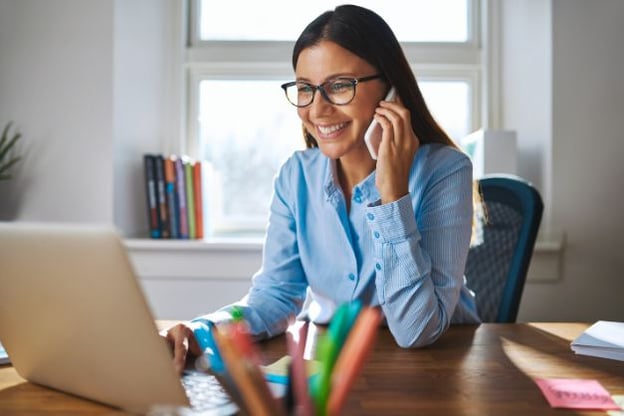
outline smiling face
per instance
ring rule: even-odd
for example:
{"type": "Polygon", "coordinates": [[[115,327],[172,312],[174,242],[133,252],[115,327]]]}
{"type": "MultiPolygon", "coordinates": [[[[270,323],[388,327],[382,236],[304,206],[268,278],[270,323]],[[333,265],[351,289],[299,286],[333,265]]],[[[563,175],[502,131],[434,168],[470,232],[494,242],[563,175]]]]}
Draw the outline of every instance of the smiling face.
{"type": "MultiPolygon", "coordinates": [[[[313,102],[308,107],[298,108],[298,114],[307,130],[316,140],[321,151],[327,156],[333,159],[346,157],[361,158],[370,158],[363,137],[366,130],[371,121],[376,107],[384,95],[386,88],[383,80],[377,79],[359,83],[356,87],[355,98],[348,105],[336,105],[329,103],[317,90],[313,102]]],[[[337,77],[358,78],[374,75],[378,73],[377,69],[361,58],[331,41],[321,41],[320,43],[302,50],[298,58],[295,72],[297,81],[304,81],[314,85],[318,85],[337,77]]]]}

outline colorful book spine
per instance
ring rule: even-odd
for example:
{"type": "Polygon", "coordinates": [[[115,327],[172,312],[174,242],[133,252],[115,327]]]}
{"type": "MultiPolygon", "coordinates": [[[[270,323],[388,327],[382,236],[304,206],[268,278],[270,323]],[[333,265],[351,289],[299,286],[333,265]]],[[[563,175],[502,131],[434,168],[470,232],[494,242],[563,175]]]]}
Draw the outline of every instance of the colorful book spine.
{"type": "Polygon", "coordinates": [[[194,198],[193,173],[193,161],[189,159],[185,159],[184,163],[186,186],[186,202],[189,237],[191,239],[195,239],[196,237],[195,205],[194,198]]]}
{"type": "Polygon", "coordinates": [[[164,159],[165,181],[165,190],[167,198],[169,219],[169,228],[170,238],[175,239],[179,239],[179,215],[178,202],[176,199],[176,183],[174,159],[170,158],[164,159]]]}
{"type": "Polygon", "coordinates": [[[146,192],[149,234],[151,238],[160,238],[160,229],[156,189],[155,164],[155,160],[153,155],[145,154],[144,157],[144,176],[146,192]]]}
{"type": "Polygon", "coordinates": [[[205,233],[206,219],[204,213],[204,185],[206,181],[205,177],[210,170],[206,171],[206,165],[187,156],[181,155],[144,154],[143,157],[149,233],[151,238],[192,239],[204,239],[205,233]]]}
{"type": "Polygon", "coordinates": [[[203,208],[202,176],[202,166],[200,161],[196,161],[193,167],[193,181],[195,216],[195,235],[197,239],[203,239],[204,235],[203,208]]]}
{"type": "Polygon", "coordinates": [[[169,221],[169,217],[167,199],[165,187],[164,168],[164,159],[162,155],[155,155],[155,166],[156,190],[158,209],[160,233],[161,238],[170,238],[169,221]]]}
{"type": "Polygon", "coordinates": [[[186,184],[184,163],[179,156],[175,161],[176,185],[179,214],[179,224],[180,230],[179,237],[183,239],[188,239],[189,237],[188,217],[186,201],[187,201],[186,190],[186,184]]]}

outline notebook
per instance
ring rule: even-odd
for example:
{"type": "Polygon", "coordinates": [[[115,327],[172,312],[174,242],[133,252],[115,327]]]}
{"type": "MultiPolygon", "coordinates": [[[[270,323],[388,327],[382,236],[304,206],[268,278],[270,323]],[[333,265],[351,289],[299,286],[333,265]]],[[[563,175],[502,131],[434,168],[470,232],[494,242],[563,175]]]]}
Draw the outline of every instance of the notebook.
{"type": "MultiPolygon", "coordinates": [[[[35,383],[135,413],[143,413],[166,406],[189,406],[189,398],[173,366],[170,352],[164,340],[158,334],[154,320],[121,240],[113,228],[102,226],[55,224],[0,223],[0,337],[17,372],[24,378],[35,383]]],[[[238,408],[224,397],[209,397],[225,392],[203,389],[211,403],[201,414],[234,414],[238,408]]]]}
{"type": "Polygon", "coordinates": [[[575,339],[571,342],[571,348],[575,353],[579,354],[624,361],[624,322],[606,321],[601,321],[596,322],[575,339]]]}

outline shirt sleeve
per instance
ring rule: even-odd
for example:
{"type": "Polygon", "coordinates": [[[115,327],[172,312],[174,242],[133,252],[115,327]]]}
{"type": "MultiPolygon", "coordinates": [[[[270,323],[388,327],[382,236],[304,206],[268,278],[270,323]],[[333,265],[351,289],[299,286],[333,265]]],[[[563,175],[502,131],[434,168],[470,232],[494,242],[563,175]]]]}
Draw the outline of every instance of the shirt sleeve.
{"type": "MultiPolygon", "coordinates": [[[[403,347],[416,347],[432,343],[447,329],[458,302],[464,279],[463,274],[470,241],[473,215],[472,194],[472,167],[468,158],[463,157],[460,163],[454,163],[432,175],[417,199],[411,193],[392,203],[367,207],[367,220],[374,237],[374,248],[376,274],[375,281],[380,304],[385,314],[388,326],[398,344],[403,347]]],[[[411,182],[410,190],[415,187],[411,182]]]]}
{"type": "Polygon", "coordinates": [[[217,324],[230,320],[230,312],[235,305],[241,309],[253,336],[257,339],[272,337],[284,332],[288,325],[289,319],[299,313],[303,304],[308,284],[301,264],[297,242],[295,217],[292,212],[295,199],[290,194],[290,190],[298,188],[290,183],[297,176],[292,174],[293,166],[287,163],[281,169],[274,183],[274,193],[272,198],[268,225],[263,249],[262,268],[252,277],[252,285],[247,295],[238,302],[224,307],[213,313],[201,317],[195,320],[209,321],[217,324]]]}

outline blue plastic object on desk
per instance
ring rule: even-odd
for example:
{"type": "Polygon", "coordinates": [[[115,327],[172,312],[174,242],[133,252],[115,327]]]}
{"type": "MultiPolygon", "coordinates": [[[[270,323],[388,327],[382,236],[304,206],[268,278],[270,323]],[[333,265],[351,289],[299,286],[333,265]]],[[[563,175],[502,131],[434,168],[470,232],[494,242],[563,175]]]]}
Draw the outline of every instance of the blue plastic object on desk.
{"type": "Polygon", "coordinates": [[[218,374],[223,374],[225,371],[225,366],[215,341],[212,335],[212,326],[202,321],[193,321],[196,326],[193,331],[196,340],[200,348],[204,354],[212,371],[218,374]]]}

